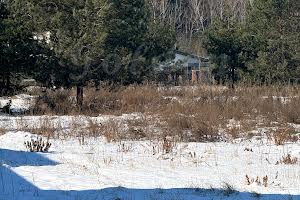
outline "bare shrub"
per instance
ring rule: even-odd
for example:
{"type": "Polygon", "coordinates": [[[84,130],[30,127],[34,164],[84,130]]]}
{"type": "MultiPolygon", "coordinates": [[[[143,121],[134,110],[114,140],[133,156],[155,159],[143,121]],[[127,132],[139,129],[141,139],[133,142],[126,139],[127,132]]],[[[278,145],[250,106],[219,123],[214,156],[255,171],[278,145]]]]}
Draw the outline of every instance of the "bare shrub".
{"type": "Polygon", "coordinates": [[[83,107],[81,111],[85,114],[91,115],[106,114],[116,114],[120,113],[121,107],[121,99],[120,92],[123,88],[115,89],[111,86],[104,85],[104,86],[100,88],[97,90],[94,88],[89,87],[84,90],[84,97],[83,107]]]}
{"type": "Polygon", "coordinates": [[[104,123],[101,127],[101,134],[106,138],[107,142],[114,142],[121,141],[121,128],[118,122],[117,122],[113,120],[109,120],[108,122],[104,123]]]}
{"type": "Polygon", "coordinates": [[[121,99],[122,111],[129,112],[141,112],[143,113],[147,111],[156,110],[155,108],[160,105],[161,105],[162,97],[160,96],[156,87],[145,85],[147,86],[135,86],[129,87],[124,90],[120,93],[121,97],[121,99]]]}
{"type": "Polygon", "coordinates": [[[163,148],[163,153],[167,153],[167,154],[171,152],[172,152],[173,149],[175,145],[174,146],[174,141],[171,140],[173,139],[169,137],[165,137],[163,141],[162,150],[163,148]]]}
{"type": "Polygon", "coordinates": [[[293,157],[289,154],[286,154],[288,155],[282,157],[282,159],[276,162],[277,165],[280,164],[292,165],[297,163],[298,162],[298,158],[297,157],[293,157]]]}
{"type": "Polygon", "coordinates": [[[230,196],[230,195],[235,193],[235,190],[233,186],[228,183],[225,183],[224,181],[223,185],[222,190],[223,188],[223,192],[225,196],[230,196]]]}
{"type": "Polygon", "coordinates": [[[34,114],[40,115],[49,114],[55,114],[62,115],[73,114],[77,112],[78,112],[73,100],[72,99],[71,91],[69,90],[61,90],[51,91],[49,90],[46,92],[41,96],[37,98],[35,103],[33,107],[31,109],[31,113],[34,114]]]}
{"type": "Polygon", "coordinates": [[[97,122],[96,120],[93,120],[89,118],[87,119],[88,123],[86,128],[87,134],[90,137],[95,137],[99,136],[101,132],[101,128],[102,124],[97,122]]]}
{"type": "Polygon", "coordinates": [[[44,153],[48,152],[49,148],[51,147],[51,143],[48,142],[48,140],[44,140],[41,136],[40,138],[34,139],[33,139],[30,141],[28,141],[24,142],[24,144],[28,151],[33,152],[40,152],[44,153]]]}
{"type": "Polygon", "coordinates": [[[300,97],[295,97],[290,99],[290,102],[287,103],[283,105],[281,111],[282,109],[282,114],[286,121],[290,123],[300,124],[300,97]]]}
{"type": "Polygon", "coordinates": [[[55,138],[56,136],[56,128],[54,124],[49,117],[40,117],[35,123],[31,124],[29,124],[29,122],[21,117],[19,118],[17,118],[16,122],[17,126],[17,130],[21,131],[25,131],[38,135],[43,136],[49,139],[50,138],[55,138]]]}
{"type": "Polygon", "coordinates": [[[283,145],[288,142],[297,142],[299,138],[295,133],[295,130],[287,127],[283,127],[285,128],[279,128],[272,136],[275,144],[278,145],[283,145]]]}
{"type": "Polygon", "coordinates": [[[5,134],[7,131],[8,130],[4,128],[0,128],[0,136],[5,134]]]}

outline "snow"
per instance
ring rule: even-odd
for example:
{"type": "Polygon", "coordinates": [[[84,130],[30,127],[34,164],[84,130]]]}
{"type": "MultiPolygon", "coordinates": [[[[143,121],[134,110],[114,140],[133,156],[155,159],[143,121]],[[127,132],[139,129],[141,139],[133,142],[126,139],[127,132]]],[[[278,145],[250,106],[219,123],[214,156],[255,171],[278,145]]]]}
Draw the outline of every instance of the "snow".
{"type": "Polygon", "coordinates": [[[35,135],[27,132],[10,131],[0,137],[0,156],[1,160],[0,181],[0,199],[6,200],[15,199],[19,200],[28,199],[74,199],[78,200],[101,199],[186,199],[258,199],[283,199],[300,199],[300,163],[293,165],[274,164],[284,155],[289,153],[294,157],[300,158],[300,144],[286,144],[282,146],[276,146],[264,138],[254,138],[250,140],[237,140],[232,143],[219,142],[215,143],[176,143],[171,153],[162,153],[162,141],[131,141],[111,143],[107,143],[104,138],[88,138],[83,146],[75,138],[51,140],[52,145],[49,153],[35,153],[27,152],[23,143],[35,135]],[[250,185],[246,184],[246,175],[252,178],[268,176],[268,187],[254,183],[250,185]],[[228,190],[224,190],[226,183],[236,190],[232,193],[228,190]],[[251,148],[253,152],[245,151],[245,148],[251,148]]]}
{"type": "MultiPolygon", "coordinates": [[[[255,137],[251,139],[238,139],[231,142],[199,143],[174,143],[172,151],[168,153],[163,153],[163,142],[158,140],[144,141],[137,141],[107,142],[104,137],[92,138],[85,138],[84,145],[75,137],[63,137],[49,140],[52,144],[49,153],[28,153],[23,143],[37,136],[20,130],[41,127],[45,121],[53,126],[60,135],[65,134],[65,130],[70,129],[75,120],[83,130],[88,124],[89,120],[99,123],[104,123],[113,120],[125,125],[127,120],[136,120],[144,117],[140,112],[118,116],[108,115],[101,115],[97,117],[77,116],[26,116],[20,117],[4,115],[0,116],[0,128],[6,130],[0,137],[0,200],[54,200],[58,199],[69,200],[138,200],[142,199],[151,200],[211,200],[241,200],[259,199],[268,200],[300,200],[300,143],[289,143],[279,146],[263,137],[255,137]],[[276,164],[280,159],[288,154],[298,159],[297,163],[292,165],[276,164]],[[254,182],[248,185],[246,181],[246,175],[255,180],[258,176],[262,183],[263,176],[268,176],[267,186],[254,182]]],[[[19,95],[12,98],[12,108],[17,112],[27,110],[34,97],[27,95],[19,95]]],[[[8,98],[1,98],[0,107],[8,102],[8,98]]],[[[240,126],[236,121],[230,121],[228,126],[240,126]]],[[[300,125],[293,125],[299,133],[300,125]]]]}
{"type": "MultiPolygon", "coordinates": [[[[81,115],[75,116],[55,116],[57,115],[49,116],[20,116],[0,115],[0,128],[4,128],[7,130],[17,130],[22,129],[39,128],[46,124],[53,128],[66,130],[71,128],[75,124],[83,128],[87,126],[90,120],[95,123],[102,124],[100,123],[105,123],[112,120],[119,123],[124,123],[129,120],[135,120],[139,119],[144,116],[140,113],[133,113],[129,114],[124,114],[119,116],[107,115],[100,115],[97,117],[90,117],[81,115]]],[[[63,132],[62,130],[59,131],[63,132]]]]}
{"type": "Polygon", "coordinates": [[[34,98],[36,97],[25,94],[21,94],[11,97],[0,97],[0,108],[2,108],[9,103],[10,99],[11,101],[11,106],[10,108],[12,113],[21,113],[26,111],[29,110],[30,106],[34,103],[34,98]]]}

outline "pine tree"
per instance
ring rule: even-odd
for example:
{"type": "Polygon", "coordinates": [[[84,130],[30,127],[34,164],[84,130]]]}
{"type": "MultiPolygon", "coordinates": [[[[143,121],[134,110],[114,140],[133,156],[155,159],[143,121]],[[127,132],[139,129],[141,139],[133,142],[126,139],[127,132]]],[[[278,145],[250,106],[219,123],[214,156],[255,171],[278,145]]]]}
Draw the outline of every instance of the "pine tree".
{"type": "MultiPolygon", "coordinates": [[[[66,80],[62,84],[68,87],[77,86],[77,102],[79,106],[82,104],[83,96],[83,86],[91,80],[97,84],[101,81],[104,80],[126,84],[135,83],[141,83],[145,77],[151,75],[153,59],[162,58],[165,53],[172,49],[175,42],[175,35],[165,26],[163,29],[159,30],[162,26],[158,23],[152,23],[148,16],[148,10],[144,0],[114,0],[110,1],[98,0],[55,0],[50,3],[47,1],[33,0],[35,13],[39,13],[34,18],[40,33],[50,32],[51,35],[49,45],[54,52],[55,60],[59,60],[56,78],[66,80]]],[[[48,71],[52,71],[46,67],[48,71]]]]}
{"type": "Polygon", "coordinates": [[[173,47],[175,43],[175,32],[171,30],[170,25],[160,23],[151,19],[149,14],[149,10],[144,0],[112,0],[110,11],[107,14],[105,21],[105,26],[107,30],[106,49],[106,55],[111,59],[107,59],[106,67],[107,66],[111,68],[104,70],[109,72],[113,71],[115,73],[107,73],[108,79],[126,84],[135,83],[141,83],[143,80],[151,75],[153,71],[153,61],[159,59],[163,59],[173,47]],[[111,63],[110,60],[114,60],[111,63]],[[115,62],[116,59],[119,62],[115,62]]]}
{"type": "Polygon", "coordinates": [[[300,5],[299,1],[291,0],[255,0],[250,10],[249,17],[247,21],[247,26],[249,34],[253,35],[253,37],[260,41],[259,51],[257,60],[251,65],[254,73],[253,75],[255,79],[261,82],[271,83],[280,82],[287,82],[291,78],[300,78],[300,61],[299,50],[300,43],[299,20],[299,11],[300,5]]]}
{"type": "Polygon", "coordinates": [[[218,81],[223,83],[228,80],[230,80],[231,88],[234,88],[234,84],[240,77],[238,76],[248,71],[247,62],[248,62],[256,58],[257,54],[256,48],[258,44],[258,41],[248,34],[246,34],[244,24],[239,23],[234,17],[230,15],[230,9],[228,8],[226,15],[223,19],[216,19],[214,23],[205,33],[205,38],[203,44],[207,50],[211,57],[212,63],[214,61],[215,67],[212,71],[218,81]]]}
{"type": "MultiPolygon", "coordinates": [[[[46,1],[40,2],[35,2],[35,9],[37,13],[41,13],[41,15],[36,18],[36,22],[41,22],[39,25],[39,33],[50,32],[50,40],[49,45],[54,52],[55,56],[59,61],[59,71],[53,75],[62,83],[62,85],[67,87],[76,86],[77,88],[77,104],[81,107],[83,100],[83,87],[92,77],[93,72],[97,70],[99,61],[102,60],[104,51],[104,42],[107,34],[104,32],[103,19],[104,14],[107,10],[108,6],[103,0],[64,0],[62,1],[55,1],[50,4],[46,1]]],[[[101,78],[95,76],[93,78],[101,78]]]]}
{"type": "Polygon", "coordinates": [[[39,54],[41,48],[37,41],[34,38],[33,32],[33,28],[30,24],[28,17],[30,8],[28,4],[21,0],[13,0],[11,1],[0,1],[0,43],[1,47],[0,52],[0,75],[2,79],[1,89],[2,93],[6,94],[13,89],[12,87],[12,81],[16,82],[15,86],[19,86],[16,84],[20,81],[14,80],[17,78],[24,75],[28,75],[32,73],[36,64],[39,54]]]}

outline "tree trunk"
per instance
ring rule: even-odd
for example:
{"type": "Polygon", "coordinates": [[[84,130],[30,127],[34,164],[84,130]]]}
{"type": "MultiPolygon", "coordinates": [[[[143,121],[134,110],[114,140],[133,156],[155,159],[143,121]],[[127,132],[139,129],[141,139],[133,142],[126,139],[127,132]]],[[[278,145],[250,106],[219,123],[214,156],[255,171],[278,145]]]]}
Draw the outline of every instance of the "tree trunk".
{"type": "Polygon", "coordinates": [[[10,91],[10,74],[8,73],[6,77],[6,90],[5,95],[8,95],[10,91]]]}
{"type": "Polygon", "coordinates": [[[76,98],[77,102],[77,106],[79,106],[81,108],[83,104],[83,86],[77,86],[77,94],[76,98]]]}
{"type": "Polygon", "coordinates": [[[234,67],[232,67],[231,70],[231,89],[235,90],[233,89],[235,89],[234,86],[234,77],[235,79],[234,67]]]}

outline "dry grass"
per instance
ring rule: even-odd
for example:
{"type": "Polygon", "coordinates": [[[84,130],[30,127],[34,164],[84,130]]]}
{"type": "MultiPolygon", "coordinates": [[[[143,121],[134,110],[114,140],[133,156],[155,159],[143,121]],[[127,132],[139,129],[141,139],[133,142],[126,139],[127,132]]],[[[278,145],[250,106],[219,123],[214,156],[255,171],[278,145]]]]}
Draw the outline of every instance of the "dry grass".
{"type": "Polygon", "coordinates": [[[121,128],[119,123],[113,120],[110,120],[110,121],[106,123],[102,126],[101,127],[101,134],[106,138],[107,142],[116,142],[121,141],[121,139],[122,133],[121,128]]]}
{"type": "Polygon", "coordinates": [[[298,160],[298,159],[297,157],[293,157],[289,154],[286,154],[288,155],[282,157],[282,159],[276,162],[277,165],[280,164],[292,165],[297,164],[298,160]]]}
{"type": "Polygon", "coordinates": [[[148,139],[150,140],[154,138],[154,135],[150,126],[144,117],[140,117],[142,118],[134,119],[128,119],[124,121],[121,121],[112,119],[104,123],[99,128],[100,135],[105,137],[108,143],[109,142],[116,142],[132,140],[137,140],[148,139]]]}
{"type": "MultiPolygon", "coordinates": [[[[295,123],[300,123],[300,92],[299,87],[244,87],[239,87],[235,90],[230,90],[225,87],[213,86],[193,86],[171,87],[161,87],[153,85],[137,85],[126,87],[116,87],[107,85],[103,85],[98,91],[91,87],[84,88],[84,101],[82,109],[78,109],[75,105],[75,95],[74,90],[63,90],[47,92],[37,100],[36,106],[32,109],[32,114],[72,115],[77,114],[82,114],[90,116],[97,116],[100,114],[108,114],[117,115],[136,112],[144,114],[145,119],[138,119],[131,121],[127,130],[127,136],[118,133],[117,128],[119,126],[109,121],[108,125],[100,125],[90,121],[86,131],[82,133],[91,136],[105,135],[109,141],[124,139],[140,139],[157,137],[156,133],[158,129],[165,132],[158,136],[161,140],[166,136],[171,136],[183,141],[215,141],[225,137],[232,139],[243,136],[248,136],[247,133],[255,130],[258,126],[263,127],[272,127],[272,122],[277,122],[280,124],[295,123]],[[240,122],[240,127],[226,127],[231,120],[240,122]],[[160,122],[149,121],[148,116],[155,116],[160,122]],[[219,134],[223,128],[224,134],[219,134]]],[[[285,140],[296,140],[296,137],[285,137],[286,133],[276,133],[274,136],[275,143],[280,144],[286,142],[285,140]]]]}
{"type": "Polygon", "coordinates": [[[98,121],[93,120],[89,118],[87,118],[88,124],[86,128],[86,131],[89,137],[98,137],[101,133],[101,128],[102,124],[97,122],[98,121]]]}
{"type": "Polygon", "coordinates": [[[165,137],[163,141],[162,146],[163,153],[170,153],[174,150],[173,149],[176,145],[175,146],[176,142],[172,141],[172,139],[173,138],[165,137]]]}
{"type": "Polygon", "coordinates": [[[96,90],[93,88],[85,88],[84,93],[84,99],[83,106],[82,111],[81,109],[82,114],[90,115],[105,114],[120,114],[121,106],[120,90],[121,92],[123,88],[121,88],[117,90],[108,86],[100,88],[100,90],[96,90]]]}
{"type": "Polygon", "coordinates": [[[246,184],[249,185],[253,184],[254,183],[260,186],[268,187],[268,185],[269,179],[267,175],[262,177],[256,176],[256,178],[253,178],[249,177],[246,173],[245,179],[246,177],[246,184]]]}
{"type": "Polygon", "coordinates": [[[19,131],[23,131],[28,132],[42,136],[48,138],[55,138],[57,137],[56,133],[57,127],[55,127],[55,124],[48,118],[50,117],[40,117],[37,121],[36,123],[31,125],[30,121],[27,121],[22,118],[18,118],[16,121],[17,125],[17,130],[19,131]]]}
{"type": "Polygon", "coordinates": [[[0,136],[5,134],[7,131],[8,130],[4,128],[0,128],[0,136]]]}
{"type": "Polygon", "coordinates": [[[122,110],[129,113],[134,112],[141,112],[143,113],[156,110],[161,104],[162,102],[162,97],[158,92],[156,87],[147,85],[143,87],[139,86],[129,87],[124,90],[120,92],[121,100],[122,110]]]}
{"type": "Polygon", "coordinates": [[[235,193],[236,191],[233,186],[228,183],[224,182],[222,187],[223,191],[223,193],[225,196],[229,196],[235,193]]]}
{"type": "Polygon", "coordinates": [[[282,108],[282,114],[286,121],[290,123],[300,124],[300,97],[298,97],[290,99],[290,103],[289,101],[285,106],[284,104],[284,108],[282,108]]]}
{"type": "Polygon", "coordinates": [[[272,139],[276,145],[283,145],[288,142],[296,143],[299,139],[299,137],[295,134],[295,130],[291,128],[287,127],[289,126],[285,126],[282,128],[280,128],[275,131],[272,135],[272,139]]]}
{"type": "Polygon", "coordinates": [[[146,117],[142,117],[139,119],[131,120],[127,120],[126,123],[128,127],[126,135],[127,137],[126,139],[140,140],[143,139],[149,139],[153,138],[154,134],[150,131],[152,131],[151,127],[149,127],[148,119],[146,117]]]}
{"type": "Polygon", "coordinates": [[[116,151],[124,153],[132,152],[133,151],[133,147],[132,144],[128,144],[120,142],[118,145],[118,150],[116,151]]]}
{"type": "Polygon", "coordinates": [[[47,91],[37,99],[34,107],[32,108],[30,113],[34,115],[46,115],[44,114],[51,115],[49,114],[62,115],[75,114],[77,109],[74,103],[75,103],[74,98],[72,99],[71,91],[69,90],[60,90],[54,91],[48,90],[50,91],[47,91]]]}

